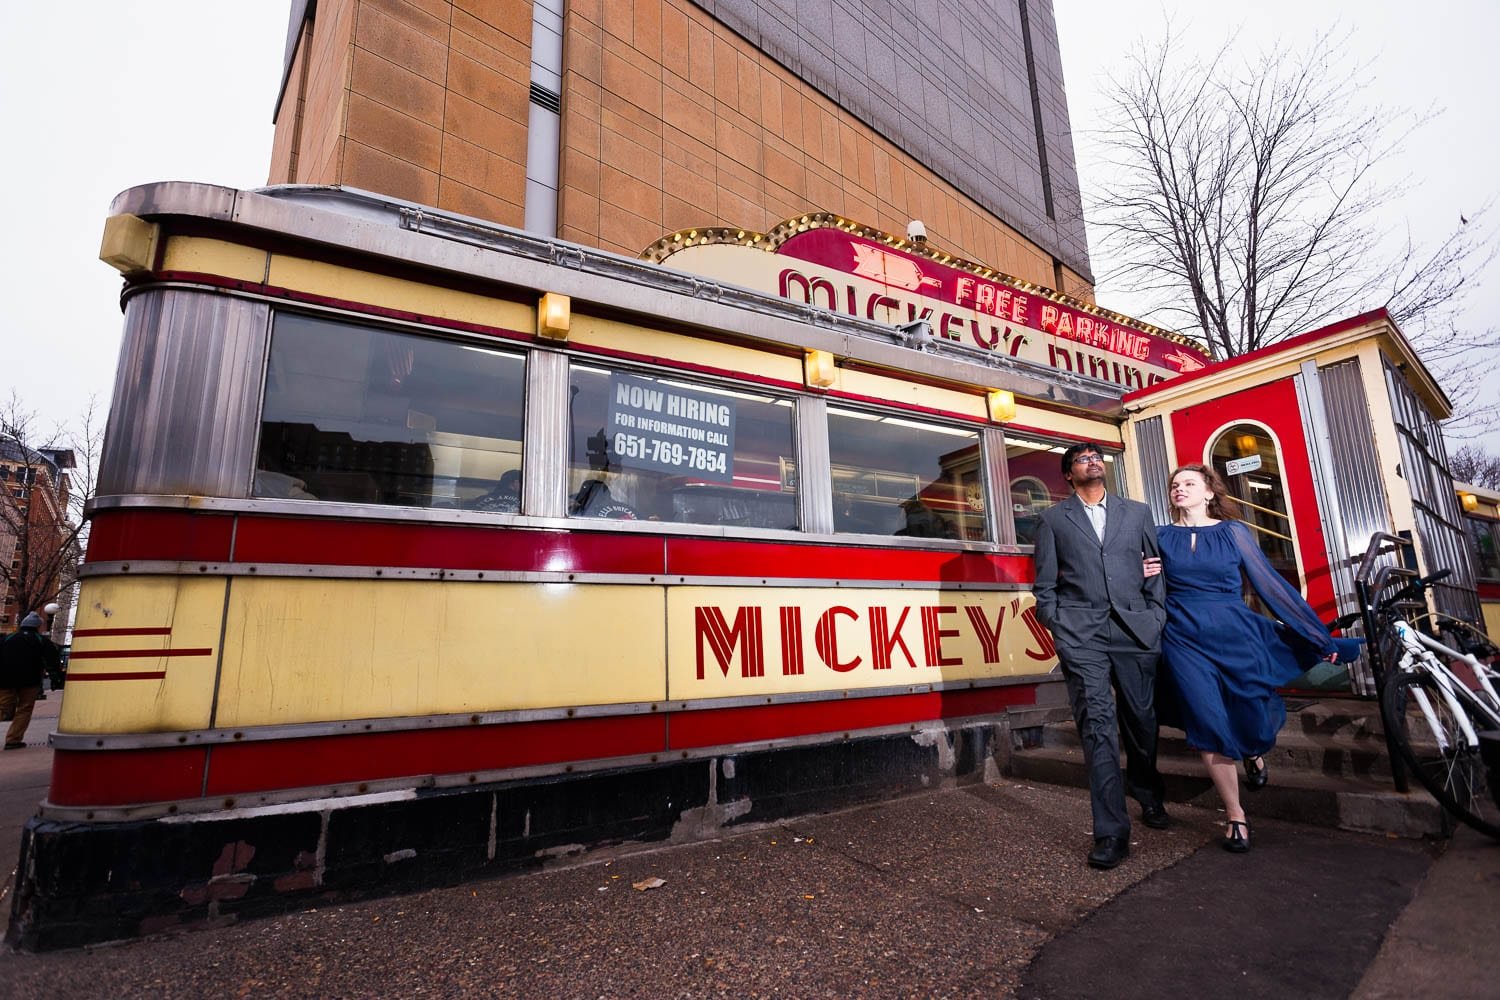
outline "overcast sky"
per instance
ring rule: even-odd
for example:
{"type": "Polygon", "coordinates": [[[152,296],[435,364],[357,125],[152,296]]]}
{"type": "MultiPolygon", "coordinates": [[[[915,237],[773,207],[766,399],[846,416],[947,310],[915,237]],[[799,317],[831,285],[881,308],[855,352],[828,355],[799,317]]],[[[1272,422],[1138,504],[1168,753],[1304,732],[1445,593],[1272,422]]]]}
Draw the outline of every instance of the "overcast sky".
{"type": "MultiPolygon", "coordinates": [[[[108,405],[121,329],[118,275],[97,260],[98,239],[111,198],[133,184],[176,178],[251,188],[265,184],[289,3],[285,0],[228,3],[221,0],[82,0],[74,3],[0,3],[0,89],[8,151],[0,161],[10,234],[0,245],[7,308],[0,324],[0,398],[15,390],[48,422],[72,420],[93,394],[108,405]]],[[[1500,32],[1500,4],[1492,0],[1432,1],[1416,7],[1396,0],[1263,0],[1222,15],[1205,4],[1156,0],[1055,0],[1074,129],[1096,128],[1098,74],[1130,40],[1160,33],[1165,13],[1181,8],[1193,42],[1210,51],[1248,11],[1243,43],[1260,44],[1273,36],[1294,44],[1341,20],[1352,30],[1352,56],[1374,62],[1369,89],[1373,102],[1423,108],[1436,103],[1447,110],[1402,156],[1399,171],[1418,181],[1392,224],[1409,225],[1420,240],[1437,239],[1463,214],[1500,194],[1500,124],[1491,49],[1500,32]]],[[[1500,326],[1500,274],[1491,274],[1471,306],[1474,325],[1500,326]]],[[[1131,313],[1128,289],[1100,288],[1100,304],[1131,313]]],[[[1490,450],[1500,454],[1499,431],[1485,439],[1490,450]]]]}

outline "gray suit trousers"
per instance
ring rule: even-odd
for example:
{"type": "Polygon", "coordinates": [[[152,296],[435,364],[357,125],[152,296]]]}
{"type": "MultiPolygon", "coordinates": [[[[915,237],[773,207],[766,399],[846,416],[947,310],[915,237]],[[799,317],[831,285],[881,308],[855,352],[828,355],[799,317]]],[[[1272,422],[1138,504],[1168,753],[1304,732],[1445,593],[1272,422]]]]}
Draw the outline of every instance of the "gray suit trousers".
{"type": "Polygon", "coordinates": [[[1125,801],[1128,794],[1142,803],[1162,804],[1165,786],[1156,767],[1157,723],[1153,701],[1158,651],[1144,649],[1112,614],[1105,630],[1095,639],[1081,647],[1059,650],[1059,658],[1089,775],[1094,837],[1128,837],[1132,828],[1125,801]],[[1127,765],[1123,776],[1119,761],[1121,740],[1125,745],[1127,765]]]}

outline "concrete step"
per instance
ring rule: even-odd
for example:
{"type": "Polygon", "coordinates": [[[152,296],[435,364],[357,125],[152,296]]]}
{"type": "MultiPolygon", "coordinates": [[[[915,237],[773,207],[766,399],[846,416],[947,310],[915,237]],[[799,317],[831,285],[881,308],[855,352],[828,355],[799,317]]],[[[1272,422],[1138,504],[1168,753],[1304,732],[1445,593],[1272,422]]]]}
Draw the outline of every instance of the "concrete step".
{"type": "MultiPolygon", "coordinates": [[[[1264,790],[1243,793],[1247,810],[1254,815],[1356,831],[1384,833],[1403,837],[1448,836],[1453,824],[1433,799],[1421,788],[1406,794],[1395,792],[1378,710],[1371,702],[1339,701],[1291,705],[1276,748],[1265,756],[1271,781],[1264,790]]],[[[1008,767],[1010,775],[1034,781],[1087,788],[1087,776],[1074,724],[1053,718],[1042,725],[1040,733],[1018,733],[1008,767]]],[[[1181,730],[1162,729],[1157,763],[1166,781],[1168,800],[1214,808],[1220,804],[1196,751],[1189,749],[1181,730]]]]}

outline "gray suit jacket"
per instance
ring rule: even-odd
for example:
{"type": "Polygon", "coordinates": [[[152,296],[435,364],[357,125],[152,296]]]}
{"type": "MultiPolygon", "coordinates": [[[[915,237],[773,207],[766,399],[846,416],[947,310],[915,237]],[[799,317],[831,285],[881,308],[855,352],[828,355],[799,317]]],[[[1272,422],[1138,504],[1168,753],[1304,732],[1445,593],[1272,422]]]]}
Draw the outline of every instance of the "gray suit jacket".
{"type": "Polygon", "coordinates": [[[1102,633],[1113,610],[1131,634],[1147,649],[1158,648],[1165,615],[1163,575],[1144,578],[1142,557],[1159,555],[1153,518],[1148,505],[1111,494],[1107,500],[1105,537],[1101,544],[1076,493],[1042,513],[1035,543],[1035,580],[1033,588],[1038,618],[1052,633],[1058,650],[1083,646],[1102,633]]]}

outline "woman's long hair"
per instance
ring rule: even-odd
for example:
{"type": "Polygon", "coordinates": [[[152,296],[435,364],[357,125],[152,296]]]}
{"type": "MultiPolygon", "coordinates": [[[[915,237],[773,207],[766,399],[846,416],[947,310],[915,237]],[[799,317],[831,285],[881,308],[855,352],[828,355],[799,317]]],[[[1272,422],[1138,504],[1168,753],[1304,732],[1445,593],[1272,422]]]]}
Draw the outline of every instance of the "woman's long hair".
{"type": "Polygon", "coordinates": [[[1174,523],[1180,520],[1181,512],[1171,504],[1171,483],[1180,473],[1187,472],[1197,473],[1202,477],[1208,489],[1213,495],[1207,505],[1207,514],[1217,520],[1243,520],[1240,506],[1228,490],[1227,484],[1215,469],[1199,463],[1190,463],[1178,467],[1169,476],[1166,489],[1174,523]]]}

